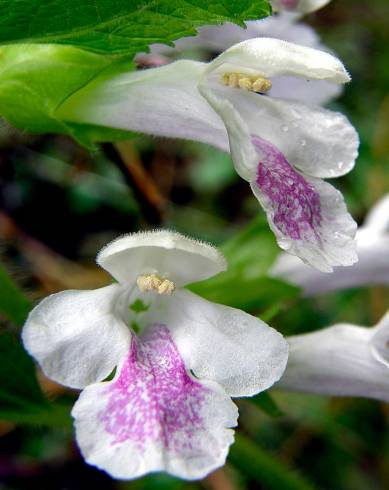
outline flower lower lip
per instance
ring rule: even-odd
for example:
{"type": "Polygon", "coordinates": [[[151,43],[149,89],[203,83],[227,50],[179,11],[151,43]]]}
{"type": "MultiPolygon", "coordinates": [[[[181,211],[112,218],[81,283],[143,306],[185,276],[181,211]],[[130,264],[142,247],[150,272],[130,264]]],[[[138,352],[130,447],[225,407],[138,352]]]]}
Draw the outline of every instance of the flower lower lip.
{"type": "Polygon", "coordinates": [[[282,233],[294,240],[308,239],[320,241],[321,207],[319,194],[287,161],[280,151],[272,145],[255,135],[252,139],[255,148],[261,153],[265,155],[258,164],[256,183],[261,190],[267,197],[271,203],[273,210],[273,221],[282,233]]]}

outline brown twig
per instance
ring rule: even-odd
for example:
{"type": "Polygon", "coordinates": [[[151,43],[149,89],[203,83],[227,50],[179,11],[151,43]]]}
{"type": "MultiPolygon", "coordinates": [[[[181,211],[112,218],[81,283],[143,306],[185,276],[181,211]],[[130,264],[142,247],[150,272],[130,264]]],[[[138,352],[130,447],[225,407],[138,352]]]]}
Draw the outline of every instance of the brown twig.
{"type": "Polygon", "coordinates": [[[143,166],[137,153],[134,148],[132,142],[120,142],[113,145],[108,143],[101,145],[105,154],[117,167],[121,172],[125,179],[127,184],[133,191],[142,211],[144,218],[150,224],[154,225],[162,223],[164,210],[166,206],[166,200],[161,194],[155,183],[143,166]]]}
{"type": "Polygon", "coordinates": [[[231,480],[225,470],[221,468],[212,473],[201,482],[204,487],[208,490],[238,490],[238,488],[231,480]]]}
{"type": "Polygon", "coordinates": [[[18,227],[9,216],[0,211],[0,236],[4,239],[13,241],[16,245],[19,251],[30,264],[32,272],[39,280],[47,292],[53,292],[64,289],[83,289],[100,287],[109,283],[109,278],[108,274],[94,266],[90,268],[72,261],[58,254],[37,240],[31,237],[18,227]]]}

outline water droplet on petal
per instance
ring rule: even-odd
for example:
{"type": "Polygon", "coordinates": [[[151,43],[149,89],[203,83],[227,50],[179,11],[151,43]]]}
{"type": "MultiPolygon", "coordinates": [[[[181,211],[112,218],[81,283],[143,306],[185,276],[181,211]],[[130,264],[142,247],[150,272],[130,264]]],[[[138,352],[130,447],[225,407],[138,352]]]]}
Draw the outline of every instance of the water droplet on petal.
{"type": "Polygon", "coordinates": [[[287,132],[289,129],[289,127],[285,124],[284,123],[281,127],[281,129],[283,132],[287,132]]]}
{"type": "Polygon", "coordinates": [[[343,161],[339,161],[338,163],[337,161],[337,168],[340,169],[344,166],[344,162],[343,161]]]}
{"type": "Polygon", "coordinates": [[[300,141],[300,145],[303,147],[306,146],[306,139],[305,141],[304,139],[300,141]]]}

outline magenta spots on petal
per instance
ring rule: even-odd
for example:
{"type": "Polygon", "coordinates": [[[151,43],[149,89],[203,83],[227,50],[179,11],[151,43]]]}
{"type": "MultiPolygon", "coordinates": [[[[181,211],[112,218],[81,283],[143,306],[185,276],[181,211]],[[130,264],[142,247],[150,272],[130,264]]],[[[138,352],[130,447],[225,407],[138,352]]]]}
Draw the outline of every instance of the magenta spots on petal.
{"type": "Polygon", "coordinates": [[[256,184],[269,201],[273,223],[284,235],[295,240],[319,240],[319,230],[321,222],[321,213],[320,196],[312,185],[305,180],[303,176],[292,167],[281,152],[273,145],[267,141],[257,136],[252,136],[252,142],[257,151],[262,157],[257,168],[256,184]]]}
{"type": "Polygon", "coordinates": [[[182,359],[167,327],[163,325],[154,325],[139,339],[133,338],[130,352],[116,381],[107,388],[108,402],[106,408],[99,415],[106,431],[114,435],[113,444],[121,443],[128,440],[135,442],[138,446],[143,447],[144,443],[159,441],[165,449],[174,451],[193,450],[192,439],[195,433],[204,428],[201,412],[202,404],[210,394],[209,390],[188,375],[182,359]]]}

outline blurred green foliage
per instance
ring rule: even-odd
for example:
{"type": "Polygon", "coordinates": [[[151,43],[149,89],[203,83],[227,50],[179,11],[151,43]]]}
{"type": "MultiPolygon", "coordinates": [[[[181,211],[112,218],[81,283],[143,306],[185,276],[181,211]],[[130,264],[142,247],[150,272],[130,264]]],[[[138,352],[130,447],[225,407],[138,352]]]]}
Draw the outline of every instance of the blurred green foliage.
{"type": "Polygon", "coordinates": [[[21,326],[24,322],[32,306],[32,304],[20,290],[8,274],[2,265],[0,265],[0,314],[3,315],[15,324],[21,326]]]}

